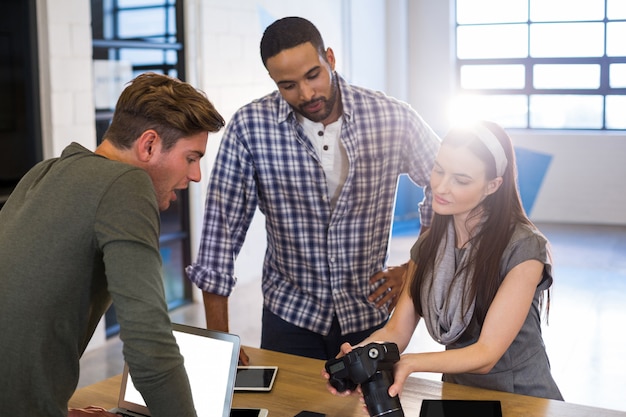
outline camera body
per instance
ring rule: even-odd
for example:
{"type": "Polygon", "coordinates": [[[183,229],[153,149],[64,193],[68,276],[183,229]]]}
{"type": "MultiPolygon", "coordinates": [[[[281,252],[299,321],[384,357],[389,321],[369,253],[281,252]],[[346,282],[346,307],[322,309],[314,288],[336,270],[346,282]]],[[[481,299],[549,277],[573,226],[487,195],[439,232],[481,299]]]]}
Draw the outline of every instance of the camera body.
{"type": "Polygon", "coordinates": [[[369,414],[373,417],[383,415],[387,417],[405,417],[398,396],[390,397],[388,393],[389,386],[393,383],[393,366],[400,358],[399,349],[395,343],[370,343],[365,346],[357,348],[341,358],[328,360],[325,365],[326,370],[330,376],[329,382],[338,391],[354,390],[360,383],[369,414]]]}

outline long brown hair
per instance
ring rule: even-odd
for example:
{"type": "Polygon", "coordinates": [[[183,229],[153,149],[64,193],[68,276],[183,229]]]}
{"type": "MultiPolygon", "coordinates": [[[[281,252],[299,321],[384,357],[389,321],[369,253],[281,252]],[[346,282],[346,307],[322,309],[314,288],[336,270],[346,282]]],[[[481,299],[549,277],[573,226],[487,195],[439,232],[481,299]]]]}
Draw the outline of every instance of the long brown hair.
{"type": "MultiPolygon", "coordinates": [[[[497,191],[489,195],[476,207],[470,213],[467,222],[480,218],[476,234],[470,236],[471,247],[467,264],[463,268],[475,278],[470,280],[463,298],[464,313],[470,307],[472,300],[476,299],[474,317],[482,325],[490,305],[501,283],[500,270],[502,256],[517,224],[532,225],[523,208],[517,186],[517,170],[515,156],[511,140],[507,133],[498,125],[484,120],[481,124],[492,132],[501,144],[508,162],[502,178],[502,183],[497,191]]],[[[452,215],[439,215],[435,213],[430,229],[426,233],[419,248],[416,271],[411,284],[411,296],[417,312],[421,317],[424,308],[429,308],[421,305],[420,296],[425,276],[433,271],[439,245],[446,236],[449,223],[453,221],[452,215]]],[[[458,147],[465,146],[480,159],[484,162],[488,181],[496,178],[495,158],[482,141],[469,129],[457,128],[450,131],[443,140],[442,144],[458,147]]]]}

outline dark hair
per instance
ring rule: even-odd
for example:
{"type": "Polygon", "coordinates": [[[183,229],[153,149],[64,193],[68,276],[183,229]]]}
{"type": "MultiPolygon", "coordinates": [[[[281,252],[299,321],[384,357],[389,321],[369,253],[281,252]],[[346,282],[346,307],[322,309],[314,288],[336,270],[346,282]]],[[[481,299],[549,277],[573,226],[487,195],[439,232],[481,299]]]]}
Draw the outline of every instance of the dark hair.
{"type": "Polygon", "coordinates": [[[189,84],[165,75],[153,73],[145,73],[138,76],[128,84],[119,97],[111,123],[104,135],[104,139],[108,140],[116,147],[122,149],[129,149],[145,130],[153,129],[159,134],[163,143],[163,149],[167,152],[180,138],[190,136],[202,132],[217,132],[225,125],[224,120],[203,92],[194,88],[189,84]]]}
{"type": "MultiPolygon", "coordinates": [[[[463,307],[465,312],[470,306],[472,300],[476,299],[474,317],[482,325],[488,310],[501,283],[500,266],[503,253],[512,235],[516,225],[523,224],[533,226],[523,208],[517,186],[517,172],[515,156],[511,140],[507,133],[498,125],[492,122],[484,121],[480,123],[495,135],[504,150],[508,164],[502,177],[503,182],[497,191],[487,196],[468,216],[468,221],[484,216],[479,232],[471,237],[472,247],[468,263],[465,267],[472,276],[481,278],[472,280],[463,297],[463,307]]],[[[421,316],[425,306],[421,306],[420,295],[424,276],[433,271],[439,243],[445,238],[449,222],[453,221],[452,215],[439,215],[435,213],[431,225],[419,248],[416,271],[411,284],[411,295],[417,313],[421,316]]],[[[450,131],[441,142],[454,147],[466,146],[474,154],[485,163],[487,180],[496,178],[495,158],[482,141],[471,130],[457,128],[450,131]]]]}
{"type": "Polygon", "coordinates": [[[320,55],[324,57],[325,48],[323,40],[319,31],[310,21],[300,17],[285,17],[274,22],[266,28],[262,37],[260,45],[260,51],[263,64],[267,67],[267,60],[275,56],[285,49],[289,49],[305,43],[310,42],[317,50],[320,55]]]}

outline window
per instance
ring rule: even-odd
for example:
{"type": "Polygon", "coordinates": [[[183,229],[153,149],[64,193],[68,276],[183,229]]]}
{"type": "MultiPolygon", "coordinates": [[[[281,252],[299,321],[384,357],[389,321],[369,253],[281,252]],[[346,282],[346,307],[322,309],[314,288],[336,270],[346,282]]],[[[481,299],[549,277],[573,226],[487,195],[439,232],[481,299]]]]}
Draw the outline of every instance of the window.
{"type": "Polygon", "coordinates": [[[456,75],[459,95],[452,109],[454,118],[488,118],[510,128],[626,130],[626,41],[626,0],[481,0],[456,0],[456,75]]]}
{"type": "MultiPolygon", "coordinates": [[[[182,1],[170,0],[92,0],[92,19],[95,97],[96,105],[96,129],[99,143],[108,126],[119,94],[126,83],[139,74],[150,71],[173,76],[184,80],[183,18],[182,1]]],[[[191,285],[185,276],[184,267],[191,263],[189,235],[188,191],[181,191],[178,199],[170,205],[169,209],[161,214],[160,250],[163,261],[163,273],[166,301],[171,309],[191,301],[191,285]]],[[[110,309],[106,315],[107,335],[117,334],[118,328],[114,310],[110,309]]]]}
{"type": "Polygon", "coordinates": [[[184,65],[182,39],[182,30],[176,30],[182,27],[182,7],[174,0],[92,0],[93,57],[96,89],[99,84],[99,73],[109,77],[115,72],[120,84],[116,90],[110,92],[110,97],[102,98],[96,90],[96,125],[99,141],[108,125],[121,86],[138,74],[149,71],[156,72],[184,79],[184,65]]]}

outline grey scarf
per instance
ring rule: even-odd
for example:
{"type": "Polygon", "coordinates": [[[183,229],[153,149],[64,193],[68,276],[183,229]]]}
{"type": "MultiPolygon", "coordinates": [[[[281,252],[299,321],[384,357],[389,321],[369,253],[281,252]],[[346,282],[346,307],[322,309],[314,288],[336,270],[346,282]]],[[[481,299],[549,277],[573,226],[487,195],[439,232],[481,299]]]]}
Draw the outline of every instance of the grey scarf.
{"type": "Polygon", "coordinates": [[[476,300],[472,300],[471,304],[464,315],[463,298],[471,278],[466,275],[472,271],[465,270],[457,276],[456,271],[466,263],[471,248],[468,247],[464,250],[458,265],[455,258],[455,233],[453,223],[449,222],[446,238],[440,243],[435,262],[434,269],[422,284],[421,298],[422,312],[426,326],[430,334],[439,344],[446,345],[453,343],[461,336],[468,326],[472,317],[476,300]]]}

